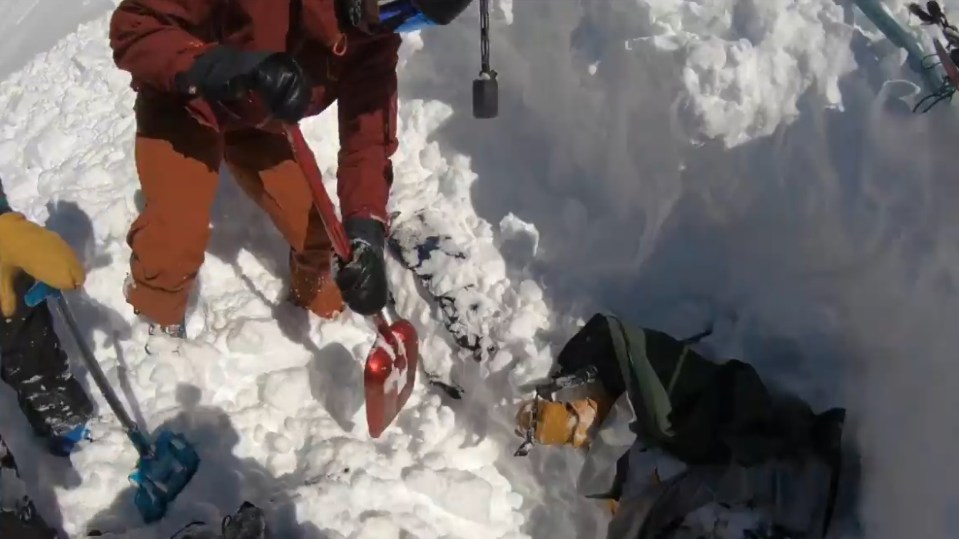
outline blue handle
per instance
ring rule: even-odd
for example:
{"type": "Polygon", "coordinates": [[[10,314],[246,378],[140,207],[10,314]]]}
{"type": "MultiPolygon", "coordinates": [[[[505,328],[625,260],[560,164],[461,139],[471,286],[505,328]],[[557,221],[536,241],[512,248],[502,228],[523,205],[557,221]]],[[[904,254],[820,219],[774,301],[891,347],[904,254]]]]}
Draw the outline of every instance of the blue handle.
{"type": "Polygon", "coordinates": [[[45,283],[37,281],[27,292],[24,297],[25,304],[29,307],[33,308],[50,298],[55,299],[62,296],[61,291],[50,286],[45,283]]]}
{"type": "Polygon", "coordinates": [[[860,9],[892,43],[905,50],[908,55],[908,66],[922,78],[929,92],[934,93],[938,92],[942,84],[943,75],[939,69],[925,69],[922,64],[924,56],[929,56],[922,48],[919,42],[898,22],[894,19],[879,0],[853,0],[860,9]]]}

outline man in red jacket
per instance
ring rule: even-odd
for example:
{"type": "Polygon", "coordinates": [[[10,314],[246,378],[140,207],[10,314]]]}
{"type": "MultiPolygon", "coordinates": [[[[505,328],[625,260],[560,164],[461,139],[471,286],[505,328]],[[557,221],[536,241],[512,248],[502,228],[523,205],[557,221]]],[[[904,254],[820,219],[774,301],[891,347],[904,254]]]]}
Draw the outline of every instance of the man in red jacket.
{"type": "Polygon", "coordinates": [[[210,233],[210,211],[216,193],[220,163],[225,162],[237,183],[269,215],[290,246],[290,301],[327,319],[336,316],[346,304],[361,315],[378,312],[388,298],[383,250],[387,221],[386,206],[392,178],[391,155],[396,151],[397,63],[401,33],[432,25],[446,25],[463,12],[472,0],[122,0],[111,19],[110,39],[116,65],[132,74],[132,88],[137,91],[135,157],[146,208],[131,226],[127,240],[132,249],[131,274],[126,287],[127,302],[151,322],[151,334],[184,337],[183,322],[189,294],[204,257],[210,233]],[[278,122],[295,122],[323,111],[334,102],[338,102],[339,142],[337,190],[344,226],[354,248],[353,260],[330,263],[331,246],[307,186],[278,122]],[[250,95],[255,96],[266,114],[250,113],[250,95]]]}

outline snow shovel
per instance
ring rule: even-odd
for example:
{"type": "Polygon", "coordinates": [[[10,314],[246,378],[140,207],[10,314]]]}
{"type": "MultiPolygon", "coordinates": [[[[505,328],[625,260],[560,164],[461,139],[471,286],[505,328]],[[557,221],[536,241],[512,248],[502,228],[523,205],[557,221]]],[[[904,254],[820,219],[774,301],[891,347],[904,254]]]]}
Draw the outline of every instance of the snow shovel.
{"type": "Polygon", "coordinates": [[[137,469],[128,477],[137,489],[134,500],[137,508],[146,524],[163,518],[169,505],[191,480],[199,465],[199,457],[193,447],[181,434],[161,430],[153,443],[139,428],[126,412],[89,347],[82,337],[74,316],[61,292],[43,283],[37,283],[27,293],[25,299],[27,305],[33,307],[50,298],[56,298],[55,305],[66,322],[72,335],[80,350],[84,362],[106,400],[139,454],[137,469]]]}
{"type": "MultiPolygon", "coordinates": [[[[418,336],[414,327],[409,321],[389,314],[386,309],[371,317],[379,335],[366,360],[364,372],[364,387],[368,429],[371,437],[378,438],[391,423],[406,403],[414,387],[418,363],[418,336]]],[[[286,125],[285,130],[295,157],[310,186],[316,207],[337,254],[342,260],[349,261],[352,256],[351,246],[333,205],[322,183],[320,171],[313,154],[305,140],[298,125],[286,125]]]]}

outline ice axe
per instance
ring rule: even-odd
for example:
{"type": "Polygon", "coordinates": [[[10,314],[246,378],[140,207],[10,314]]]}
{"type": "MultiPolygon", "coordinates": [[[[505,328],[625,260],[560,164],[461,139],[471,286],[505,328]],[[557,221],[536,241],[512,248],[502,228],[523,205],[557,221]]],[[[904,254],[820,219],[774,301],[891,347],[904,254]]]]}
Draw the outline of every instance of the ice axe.
{"type": "MultiPolygon", "coordinates": [[[[408,320],[391,316],[385,309],[371,317],[378,333],[378,338],[366,359],[364,374],[364,387],[368,429],[371,437],[378,438],[391,423],[408,400],[414,386],[418,364],[418,335],[413,325],[408,320]]],[[[310,186],[315,204],[336,253],[342,260],[349,261],[352,257],[352,249],[348,238],[322,182],[322,177],[314,155],[306,142],[298,125],[289,123],[285,128],[294,156],[310,186]]]]}
{"type": "Polygon", "coordinates": [[[136,470],[128,477],[138,489],[133,500],[145,523],[157,521],[164,516],[169,505],[191,480],[199,465],[199,457],[193,447],[181,434],[168,431],[160,431],[152,442],[139,428],[126,412],[89,347],[82,337],[76,321],[62,292],[38,281],[26,294],[25,301],[28,306],[33,307],[48,299],[56,299],[55,305],[69,328],[71,334],[78,346],[85,364],[139,455],[136,470]]]}

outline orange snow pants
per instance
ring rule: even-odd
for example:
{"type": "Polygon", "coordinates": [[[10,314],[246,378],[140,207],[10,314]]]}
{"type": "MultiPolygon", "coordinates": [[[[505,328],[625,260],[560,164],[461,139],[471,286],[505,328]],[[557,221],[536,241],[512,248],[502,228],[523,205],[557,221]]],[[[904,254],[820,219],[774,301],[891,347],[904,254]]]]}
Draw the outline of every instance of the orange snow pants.
{"type": "Polygon", "coordinates": [[[266,212],[290,246],[290,301],[325,318],[331,318],[343,309],[342,297],[330,277],[331,244],[318,213],[313,206],[310,188],[293,158],[291,149],[284,135],[251,129],[220,133],[199,123],[180,105],[138,96],[136,106],[135,161],[146,206],[129,230],[127,241],[132,250],[131,261],[132,285],[126,290],[127,300],[139,314],[160,325],[178,324],[183,321],[190,293],[204,258],[210,234],[211,211],[218,185],[220,163],[224,162],[243,191],[266,212]]]}

